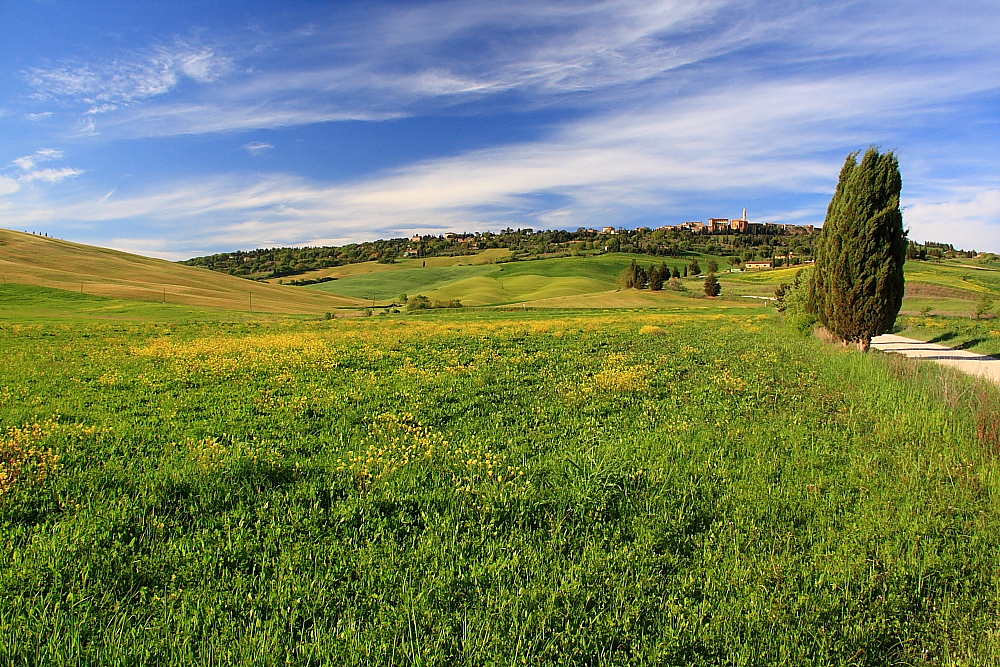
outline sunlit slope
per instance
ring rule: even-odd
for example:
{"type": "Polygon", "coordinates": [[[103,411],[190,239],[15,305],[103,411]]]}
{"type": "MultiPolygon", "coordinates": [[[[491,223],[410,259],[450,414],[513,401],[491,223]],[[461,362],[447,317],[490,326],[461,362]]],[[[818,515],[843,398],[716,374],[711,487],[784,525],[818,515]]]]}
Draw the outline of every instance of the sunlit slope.
{"type": "Polygon", "coordinates": [[[0,285],[0,321],[24,323],[76,320],[155,321],[184,322],[210,320],[216,322],[246,318],[262,319],[268,316],[177,304],[164,304],[157,302],[119,299],[36,285],[9,283],[0,285]]]}
{"type": "Polygon", "coordinates": [[[282,286],[258,283],[216,272],[118,251],[8,230],[0,228],[0,274],[4,282],[42,286],[107,297],[139,301],[163,301],[174,304],[226,310],[249,310],[252,292],[253,311],[291,313],[321,313],[340,307],[356,306],[359,301],[347,297],[282,286]]]}
{"type": "Polygon", "coordinates": [[[605,292],[616,288],[619,274],[633,259],[645,266],[651,264],[683,267],[689,260],[656,258],[644,255],[611,254],[591,257],[568,257],[483,265],[404,268],[344,276],[334,281],[313,286],[309,289],[382,302],[394,299],[402,293],[410,295],[421,294],[437,300],[459,299],[463,304],[472,306],[517,303],[605,292]]]}
{"type": "Polygon", "coordinates": [[[339,278],[356,276],[364,274],[402,271],[418,268],[434,268],[491,264],[509,257],[512,253],[508,248],[486,249],[473,255],[445,256],[416,259],[400,259],[391,264],[383,264],[373,261],[363,262],[308,271],[291,277],[269,279],[269,283],[286,283],[292,280],[313,280],[326,277],[339,278]]]}

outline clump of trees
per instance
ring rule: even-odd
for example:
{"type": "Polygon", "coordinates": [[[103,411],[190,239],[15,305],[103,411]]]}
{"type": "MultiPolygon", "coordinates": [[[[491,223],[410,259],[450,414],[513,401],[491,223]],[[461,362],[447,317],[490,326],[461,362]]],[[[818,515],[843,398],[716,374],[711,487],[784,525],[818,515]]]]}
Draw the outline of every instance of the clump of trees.
{"type": "MultiPolygon", "coordinates": [[[[874,336],[890,331],[901,306],[905,287],[903,268],[908,249],[899,203],[901,180],[897,158],[893,152],[880,153],[876,147],[869,147],[859,164],[857,151],[848,156],[842,169],[836,191],[829,206],[817,249],[815,270],[809,274],[805,308],[832,334],[844,342],[857,344],[862,351],[867,351],[874,336]]],[[[790,294],[800,299],[801,282],[777,297],[787,306],[790,294]]]]}
{"type": "Polygon", "coordinates": [[[648,282],[649,276],[646,270],[640,266],[633,260],[628,267],[625,268],[619,276],[619,283],[621,288],[626,289],[644,289],[648,282]]]}
{"type": "MultiPolygon", "coordinates": [[[[663,262],[658,268],[651,264],[647,270],[640,266],[634,260],[620,273],[618,281],[621,289],[644,289],[648,287],[651,291],[661,291],[672,279],[671,269],[663,262]]],[[[679,283],[679,274],[675,266],[672,274],[677,277],[679,283]]]]}
{"type": "Polygon", "coordinates": [[[432,300],[428,297],[424,295],[417,295],[410,297],[403,293],[399,298],[407,313],[433,309],[459,308],[463,307],[459,299],[441,300],[432,300]]]}

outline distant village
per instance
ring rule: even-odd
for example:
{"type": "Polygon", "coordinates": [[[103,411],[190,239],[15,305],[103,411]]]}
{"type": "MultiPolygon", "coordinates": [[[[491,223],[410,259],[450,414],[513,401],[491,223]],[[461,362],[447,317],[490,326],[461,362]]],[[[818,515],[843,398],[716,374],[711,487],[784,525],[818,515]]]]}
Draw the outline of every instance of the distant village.
{"type": "Polygon", "coordinates": [[[333,247],[266,248],[193,258],[185,263],[261,280],[297,275],[310,270],[366,261],[389,263],[405,258],[468,255],[492,249],[508,249],[510,253],[501,262],[600,253],[628,253],[667,257],[681,257],[696,253],[718,256],[738,270],[771,268],[812,263],[820,226],[751,222],[744,208],[742,218],[721,218],[631,229],[619,227],[537,230],[530,228],[508,228],[495,232],[452,232],[432,234],[416,233],[407,236],[333,247]]]}

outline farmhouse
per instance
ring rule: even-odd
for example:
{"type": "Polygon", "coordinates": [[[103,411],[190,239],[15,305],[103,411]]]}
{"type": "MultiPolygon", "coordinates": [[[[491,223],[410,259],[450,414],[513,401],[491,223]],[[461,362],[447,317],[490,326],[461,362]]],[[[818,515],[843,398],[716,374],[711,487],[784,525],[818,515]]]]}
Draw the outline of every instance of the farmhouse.
{"type": "Polygon", "coordinates": [[[751,261],[747,261],[744,266],[749,270],[753,270],[768,269],[773,268],[773,260],[755,260],[751,261]]]}

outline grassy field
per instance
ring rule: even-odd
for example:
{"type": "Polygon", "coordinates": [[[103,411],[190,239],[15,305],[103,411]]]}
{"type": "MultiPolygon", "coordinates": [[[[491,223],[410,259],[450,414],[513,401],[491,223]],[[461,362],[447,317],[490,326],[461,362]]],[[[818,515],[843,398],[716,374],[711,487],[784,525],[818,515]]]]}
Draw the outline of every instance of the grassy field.
{"type": "Polygon", "coordinates": [[[813,339],[793,338],[769,310],[690,309],[710,302],[675,297],[669,308],[613,311],[451,312],[338,320],[0,322],[6,364],[0,366],[0,658],[4,664],[249,664],[986,665],[1000,660],[997,482],[997,390],[930,365],[830,348],[813,339]]]}
{"type": "MultiPolygon", "coordinates": [[[[683,270],[691,258],[659,258],[646,255],[606,254],[596,256],[555,258],[495,264],[495,255],[439,258],[425,260],[404,260],[392,265],[369,262],[311,272],[308,277],[334,277],[334,281],[310,286],[306,289],[381,303],[393,302],[400,294],[423,294],[434,300],[459,299],[463,304],[472,306],[526,304],[530,307],[610,308],[660,305],[671,296],[618,294],[617,276],[633,259],[643,266],[666,264],[683,270]]],[[[976,301],[983,292],[992,292],[1000,299],[1000,270],[966,265],[957,260],[941,262],[910,262],[906,264],[907,296],[903,306],[903,312],[913,315],[929,307],[941,315],[964,316],[975,310],[976,301]]],[[[721,258],[715,258],[724,270],[719,275],[724,298],[771,297],[778,283],[791,283],[800,267],[738,273],[730,273],[721,258]]],[[[701,295],[703,278],[691,277],[683,281],[690,295],[701,295]]],[[[710,257],[697,256],[703,271],[710,257]]]]}
{"type": "MultiPolygon", "coordinates": [[[[41,286],[125,301],[169,304],[217,311],[244,312],[250,309],[251,293],[255,311],[303,315],[347,311],[394,302],[402,293],[444,301],[457,299],[467,306],[520,305],[528,307],[617,308],[670,306],[678,295],[618,293],[617,275],[633,260],[646,267],[663,263],[681,269],[696,257],[704,270],[711,258],[703,255],[665,259],[645,255],[607,254],[508,262],[510,252],[505,249],[487,250],[474,255],[401,260],[391,265],[368,262],[330,268],[262,283],[174,263],[17,232],[0,229],[0,275],[4,283],[41,286]],[[329,282],[303,287],[276,284],[288,280],[335,278],[329,282]]],[[[965,264],[966,259],[943,262],[908,262],[906,268],[908,287],[903,312],[911,315],[931,307],[939,315],[965,316],[975,310],[975,302],[984,292],[1000,297],[1000,269],[965,264]]],[[[779,283],[792,281],[799,268],[720,274],[724,298],[738,301],[740,297],[770,297],[779,283]]],[[[702,279],[692,277],[683,281],[689,297],[702,294],[702,279]]],[[[715,258],[725,270],[728,266],[719,258],[715,258]]]]}
{"type": "MultiPolygon", "coordinates": [[[[309,289],[358,298],[390,300],[402,293],[410,295],[422,294],[434,300],[459,299],[465,305],[501,305],[605,293],[617,289],[619,273],[633,260],[645,267],[665,263],[671,268],[683,269],[691,259],[662,258],[617,253],[603,255],[555,258],[494,264],[490,263],[472,264],[473,258],[440,258],[469,262],[463,265],[452,262],[446,265],[421,267],[422,260],[413,260],[397,265],[379,265],[373,262],[352,266],[352,273],[334,281],[312,286],[309,289]],[[372,271],[363,271],[367,265],[372,271]]],[[[701,281],[694,278],[686,281],[691,291],[700,292],[701,281]]],[[[702,256],[698,259],[704,266],[710,258],[702,256]]],[[[593,307],[605,307],[598,298],[593,307]]]]}
{"type": "Polygon", "coordinates": [[[253,308],[259,312],[320,314],[340,308],[356,308],[360,303],[354,299],[249,281],[241,278],[157,259],[45,237],[0,229],[0,275],[3,283],[32,285],[131,301],[158,302],[216,310],[249,311],[252,292],[253,308]]]}

